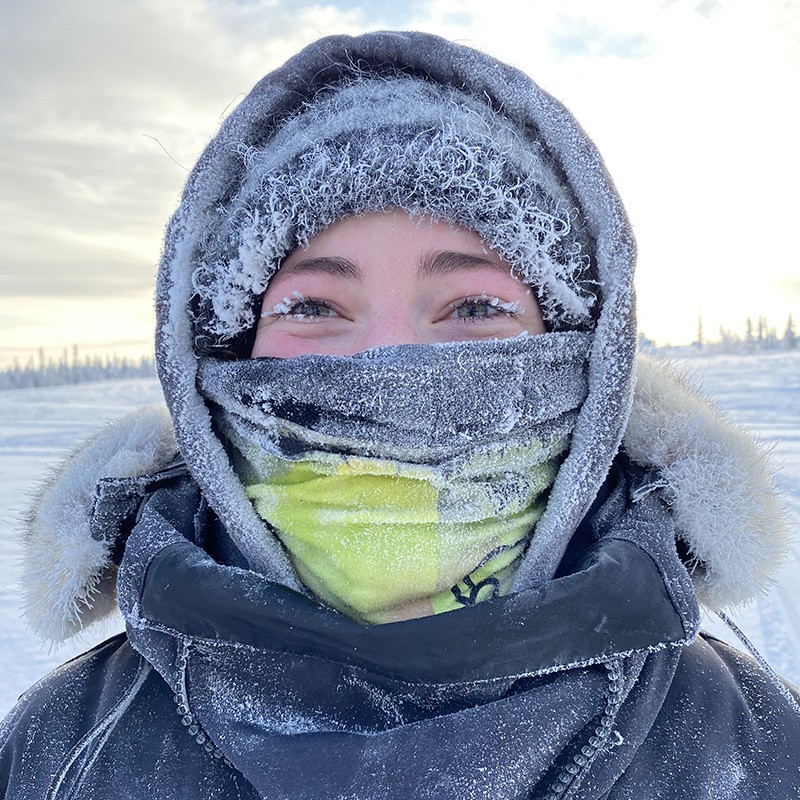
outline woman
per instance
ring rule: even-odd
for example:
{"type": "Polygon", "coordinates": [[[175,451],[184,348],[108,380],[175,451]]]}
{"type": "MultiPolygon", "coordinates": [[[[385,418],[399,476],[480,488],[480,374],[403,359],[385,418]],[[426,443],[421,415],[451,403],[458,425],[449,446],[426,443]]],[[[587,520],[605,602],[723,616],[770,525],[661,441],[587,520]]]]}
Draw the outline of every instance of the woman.
{"type": "Polygon", "coordinates": [[[40,499],[32,516],[27,568],[28,613],[36,628],[55,640],[71,635],[113,608],[115,584],[127,629],[33,687],[5,722],[0,770],[9,798],[35,797],[504,798],[790,798],[800,788],[798,693],[749,659],[699,631],[698,599],[713,609],[745,602],[769,580],[785,546],[780,510],[759,450],[675,379],[643,361],[634,395],[633,241],[624,212],[597,152],[565,109],[518,72],[472,50],[427,35],[383,33],[318,41],[258,84],[199,158],[169,229],[157,288],[159,369],[171,420],[155,409],[130,417],[80,450],[40,499]]]}

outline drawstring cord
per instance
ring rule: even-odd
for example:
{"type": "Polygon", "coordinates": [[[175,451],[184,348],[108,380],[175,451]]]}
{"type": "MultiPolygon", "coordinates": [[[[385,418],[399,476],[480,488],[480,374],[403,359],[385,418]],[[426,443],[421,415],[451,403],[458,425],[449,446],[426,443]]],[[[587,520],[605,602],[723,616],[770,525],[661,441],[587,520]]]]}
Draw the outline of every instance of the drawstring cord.
{"type": "Polygon", "coordinates": [[[762,655],[758,651],[749,639],[733,620],[721,611],[715,611],[715,613],[721,620],[731,630],[759,664],[772,683],[779,691],[800,717],[800,705],[781,680],[779,676],[762,655]]]}

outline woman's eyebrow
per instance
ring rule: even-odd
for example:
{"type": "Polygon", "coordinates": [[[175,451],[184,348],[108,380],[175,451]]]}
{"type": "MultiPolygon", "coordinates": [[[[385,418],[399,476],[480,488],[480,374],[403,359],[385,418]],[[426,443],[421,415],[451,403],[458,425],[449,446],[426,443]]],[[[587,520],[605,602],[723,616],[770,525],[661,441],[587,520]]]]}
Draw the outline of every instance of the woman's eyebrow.
{"type": "MultiPolygon", "coordinates": [[[[508,275],[511,267],[504,262],[486,256],[454,251],[429,251],[422,259],[418,267],[418,276],[423,277],[443,276],[463,270],[489,267],[508,275]]],[[[281,280],[302,273],[318,273],[358,281],[363,280],[363,270],[345,257],[323,256],[295,261],[280,267],[281,280]]]]}
{"type": "Polygon", "coordinates": [[[280,267],[279,274],[282,279],[302,273],[318,273],[359,281],[363,279],[363,272],[359,267],[347,259],[340,257],[318,257],[293,262],[280,267]]]}
{"type": "Polygon", "coordinates": [[[441,276],[464,270],[489,267],[500,271],[507,275],[511,270],[510,266],[504,262],[485,256],[453,251],[430,251],[423,258],[418,267],[418,276],[423,277],[430,277],[441,276]]]}

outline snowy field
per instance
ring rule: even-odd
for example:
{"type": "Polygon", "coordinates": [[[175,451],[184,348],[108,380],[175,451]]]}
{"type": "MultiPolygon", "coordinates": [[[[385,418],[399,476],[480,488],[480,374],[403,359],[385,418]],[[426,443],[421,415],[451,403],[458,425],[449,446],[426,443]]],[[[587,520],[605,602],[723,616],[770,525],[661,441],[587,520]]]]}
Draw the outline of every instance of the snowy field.
{"type": "MultiPolygon", "coordinates": [[[[52,653],[27,631],[19,612],[18,565],[21,549],[16,530],[30,488],[45,474],[46,467],[99,425],[138,406],[159,401],[160,391],[156,381],[143,379],[50,388],[0,391],[0,602],[0,718],[9,710],[21,692],[52,668],[116,631],[121,623],[88,633],[79,641],[72,641],[52,653]]],[[[736,420],[755,429],[762,441],[772,446],[774,459],[782,467],[778,483],[785,496],[794,540],[800,539],[800,352],[754,356],[698,356],[684,360],[689,370],[736,420]]],[[[800,547],[796,542],[778,585],[767,597],[733,616],[776,670],[800,684],[800,547]]],[[[725,633],[718,621],[708,620],[707,626],[719,634],[725,633]]]]}

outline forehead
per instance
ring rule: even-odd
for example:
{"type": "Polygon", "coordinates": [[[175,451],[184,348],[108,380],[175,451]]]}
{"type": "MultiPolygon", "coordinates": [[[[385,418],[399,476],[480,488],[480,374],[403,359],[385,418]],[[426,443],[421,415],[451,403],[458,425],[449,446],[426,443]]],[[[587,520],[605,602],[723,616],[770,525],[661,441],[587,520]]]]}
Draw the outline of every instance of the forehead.
{"type": "Polygon", "coordinates": [[[487,246],[476,232],[441,220],[413,217],[400,209],[343,218],[310,239],[306,246],[298,248],[284,260],[276,277],[285,278],[302,273],[319,273],[342,279],[359,280],[377,266],[407,270],[413,266],[418,277],[427,278],[445,277],[455,272],[468,269],[488,268],[510,275],[510,265],[497,253],[487,246]]]}

